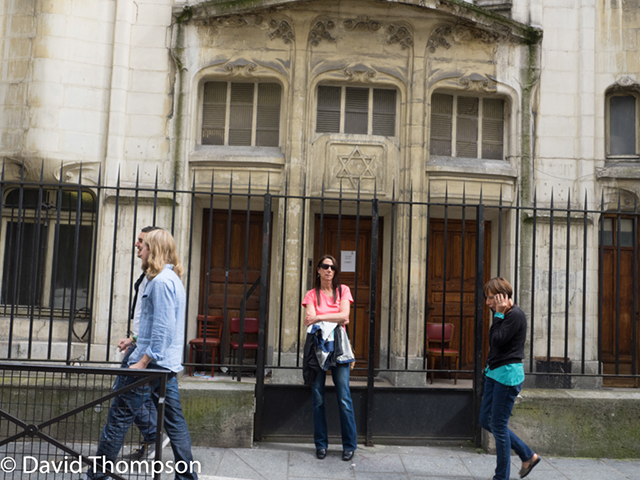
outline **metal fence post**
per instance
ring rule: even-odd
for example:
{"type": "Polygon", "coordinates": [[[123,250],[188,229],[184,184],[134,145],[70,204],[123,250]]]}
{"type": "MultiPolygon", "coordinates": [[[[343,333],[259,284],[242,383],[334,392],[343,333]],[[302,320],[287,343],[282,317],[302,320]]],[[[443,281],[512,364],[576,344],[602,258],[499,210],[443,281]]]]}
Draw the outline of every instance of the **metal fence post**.
{"type": "Polygon", "coordinates": [[[377,276],[378,254],[379,216],[379,203],[378,199],[374,198],[372,204],[371,250],[371,265],[370,288],[369,313],[369,335],[367,389],[367,415],[365,441],[365,446],[373,446],[373,427],[374,381],[375,341],[376,337],[375,326],[377,298],[377,276]]]}
{"type": "Polygon", "coordinates": [[[477,208],[477,214],[476,218],[477,226],[476,251],[475,284],[475,299],[476,303],[474,329],[473,398],[474,415],[473,420],[473,428],[474,442],[477,447],[481,447],[482,429],[479,423],[479,415],[482,398],[482,369],[483,317],[483,299],[484,265],[484,236],[485,232],[484,219],[484,206],[481,202],[477,208]]]}
{"type": "Polygon", "coordinates": [[[256,380],[255,399],[256,403],[254,419],[254,440],[259,442],[262,438],[262,419],[264,404],[264,378],[265,374],[264,370],[266,361],[265,357],[266,349],[266,330],[268,274],[269,266],[269,249],[271,233],[271,207],[272,199],[271,194],[266,193],[264,199],[263,226],[262,258],[261,273],[259,315],[258,346],[256,364],[256,380]]]}

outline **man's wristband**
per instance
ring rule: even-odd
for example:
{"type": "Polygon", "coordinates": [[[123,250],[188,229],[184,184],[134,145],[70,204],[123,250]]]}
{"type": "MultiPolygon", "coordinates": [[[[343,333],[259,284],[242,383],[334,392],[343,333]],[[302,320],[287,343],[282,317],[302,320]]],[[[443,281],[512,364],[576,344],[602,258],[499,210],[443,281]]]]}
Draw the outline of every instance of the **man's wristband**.
{"type": "Polygon", "coordinates": [[[138,335],[133,335],[131,338],[132,342],[134,345],[137,344],[138,335]]]}
{"type": "Polygon", "coordinates": [[[504,314],[500,312],[495,312],[494,315],[494,317],[501,318],[499,319],[504,319],[504,314]]]}

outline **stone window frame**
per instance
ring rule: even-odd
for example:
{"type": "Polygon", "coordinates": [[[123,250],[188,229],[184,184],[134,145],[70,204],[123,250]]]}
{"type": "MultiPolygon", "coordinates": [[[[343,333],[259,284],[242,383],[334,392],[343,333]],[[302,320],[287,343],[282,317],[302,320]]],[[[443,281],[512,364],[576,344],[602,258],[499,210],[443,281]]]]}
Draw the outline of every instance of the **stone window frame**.
{"type": "Polygon", "coordinates": [[[283,140],[283,135],[285,87],[278,79],[271,77],[257,77],[253,78],[239,77],[231,77],[223,78],[206,76],[202,78],[199,86],[196,146],[201,148],[226,149],[250,149],[255,150],[281,148],[283,140]],[[251,135],[251,145],[229,145],[231,85],[235,84],[245,83],[255,84],[253,105],[251,135]],[[280,97],[278,129],[278,145],[274,146],[266,146],[256,145],[257,116],[259,87],[262,84],[277,84],[280,88],[280,97]],[[219,82],[227,84],[226,104],[225,111],[224,144],[211,144],[203,143],[203,135],[204,113],[205,102],[204,95],[205,85],[210,82],[219,82]]]}
{"type": "Polygon", "coordinates": [[[391,139],[398,139],[400,129],[399,122],[402,92],[396,85],[382,84],[366,85],[355,83],[325,82],[321,81],[315,85],[313,101],[314,108],[313,125],[313,132],[315,136],[328,135],[361,135],[369,137],[375,137],[391,139]],[[368,117],[367,122],[367,133],[345,133],[346,105],[346,92],[348,88],[363,89],[369,89],[367,113],[368,117]],[[319,89],[322,87],[329,87],[340,88],[341,92],[339,116],[339,131],[318,131],[319,95],[319,89]],[[382,135],[373,133],[373,119],[375,113],[373,109],[374,95],[375,90],[395,92],[394,130],[393,135],[382,135]]]}
{"type": "Polygon", "coordinates": [[[635,161],[640,159],[640,93],[637,88],[630,88],[618,87],[608,92],[605,96],[605,157],[607,161],[635,161]],[[631,96],[635,98],[635,153],[631,154],[611,154],[611,130],[612,126],[611,113],[611,101],[613,97],[631,96]]]}
{"type": "Polygon", "coordinates": [[[492,93],[482,93],[474,91],[469,91],[446,89],[435,89],[430,94],[430,103],[428,127],[429,151],[430,157],[436,157],[458,159],[464,159],[482,161],[510,161],[509,144],[511,121],[511,114],[510,110],[511,100],[509,97],[502,94],[492,93]],[[457,155],[456,146],[457,122],[457,117],[454,113],[456,109],[459,97],[470,97],[479,99],[479,104],[477,117],[478,121],[476,143],[476,157],[462,156],[457,155]],[[485,157],[482,155],[483,141],[482,137],[484,120],[483,115],[484,99],[499,100],[503,102],[502,130],[502,153],[501,158],[495,158],[485,157]],[[450,147],[451,153],[450,155],[435,153],[433,147],[432,143],[434,139],[432,135],[433,131],[432,127],[433,121],[433,96],[438,94],[445,95],[449,95],[453,97],[451,113],[451,134],[450,139],[451,143],[450,147]]]}

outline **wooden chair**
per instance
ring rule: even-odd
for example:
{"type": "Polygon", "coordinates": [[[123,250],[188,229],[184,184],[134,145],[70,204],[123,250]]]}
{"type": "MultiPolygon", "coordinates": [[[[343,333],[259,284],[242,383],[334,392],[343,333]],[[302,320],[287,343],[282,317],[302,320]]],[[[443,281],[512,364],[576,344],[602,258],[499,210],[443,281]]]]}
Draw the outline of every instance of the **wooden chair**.
{"type": "MultiPolygon", "coordinates": [[[[212,351],[211,360],[213,364],[219,352],[219,348],[221,344],[221,339],[223,316],[207,316],[206,321],[206,343],[205,340],[205,315],[198,315],[198,337],[189,341],[190,352],[189,357],[189,363],[194,363],[194,353],[202,353],[204,356],[207,351],[212,351]]],[[[193,375],[194,366],[189,366],[189,375],[193,375]]],[[[212,365],[211,370],[211,376],[214,377],[214,368],[212,365]]]]}
{"type": "MultiPolygon", "coordinates": [[[[459,350],[456,350],[448,348],[453,338],[453,324],[449,323],[444,323],[444,335],[443,332],[443,325],[440,323],[427,323],[427,349],[426,353],[428,358],[428,367],[430,371],[431,384],[433,384],[434,378],[435,362],[436,358],[444,357],[449,358],[449,367],[451,367],[451,359],[454,359],[455,366],[455,370],[459,370],[459,350]],[[444,355],[442,348],[444,342],[444,355]]],[[[454,375],[454,385],[457,385],[457,372],[454,375]]]]}
{"type": "MultiPolygon", "coordinates": [[[[257,334],[259,330],[259,322],[257,318],[253,318],[245,317],[244,322],[244,332],[245,336],[243,346],[243,351],[250,350],[257,351],[258,347],[257,339],[254,341],[247,341],[246,334],[257,334]]],[[[231,336],[240,334],[240,318],[231,318],[230,327],[230,332],[231,336]]],[[[235,359],[236,351],[240,348],[239,338],[233,339],[230,342],[232,357],[232,363],[235,364],[235,359]]],[[[233,376],[235,377],[235,372],[233,376]]]]}

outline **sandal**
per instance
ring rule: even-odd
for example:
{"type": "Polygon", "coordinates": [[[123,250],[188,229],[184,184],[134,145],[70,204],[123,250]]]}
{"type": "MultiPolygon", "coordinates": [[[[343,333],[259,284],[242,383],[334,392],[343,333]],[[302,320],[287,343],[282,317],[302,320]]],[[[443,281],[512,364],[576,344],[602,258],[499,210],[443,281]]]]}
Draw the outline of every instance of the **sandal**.
{"type": "Polygon", "coordinates": [[[536,459],[531,461],[527,467],[522,467],[519,473],[520,478],[523,478],[527,476],[537,464],[541,461],[541,457],[536,454],[533,455],[537,457],[536,459]]]}

